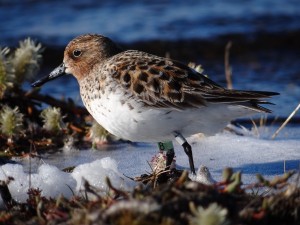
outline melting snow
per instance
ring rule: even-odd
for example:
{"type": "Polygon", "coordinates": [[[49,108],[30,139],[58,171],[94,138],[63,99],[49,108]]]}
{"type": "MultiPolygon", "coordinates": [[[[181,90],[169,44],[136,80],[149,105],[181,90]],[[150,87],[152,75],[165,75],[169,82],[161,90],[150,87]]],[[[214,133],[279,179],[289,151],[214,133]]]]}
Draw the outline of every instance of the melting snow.
{"type": "MultiPolygon", "coordinates": [[[[75,194],[79,194],[83,189],[83,178],[105,194],[107,189],[105,178],[109,177],[113,185],[118,188],[129,190],[134,185],[132,181],[123,175],[134,177],[151,171],[148,163],[158,151],[156,144],[147,144],[139,143],[137,144],[127,144],[113,145],[106,148],[110,148],[104,151],[98,150],[70,150],[50,155],[42,155],[42,159],[38,158],[28,159],[14,159],[18,163],[12,164],[6,164],[0,167],[0,180],[7,180],[9,176],[15,178],[8,185],[10,191],[14,199],[21,202],[26,201],[29,186],[41,189],[44,196],[50,197],[56,197],[61,194],[68,198],[75,194]],[[70,166],[76,166],[72,173],[63,172],[62,169],[70,166]]],[[[255,174],[260,173],[268,178],[283,174],[284,170],[299,170],[300,160],[300,132],[299,128],[287,128],[274,140],[270,140],[269,138],[276,128],[267,128],[259,131],[264,135],[259,138],[248,133],[246,136],[239,136],[227,132],[223,132],[211,137],[202,137],[198,135],[189,138],[189,142],[192,144],[195,163],[197,167],[204,165],[208,168],[213,179],[217,181],[221,180],[222,170],[226,167],[231,167],[235,170],[241,170],[243,183],[248,184],[256,181],[255,174]]],[[[189,169],[187,157],[179,144],[174,143],[176,155],[176,163],[178,168],[189,169]]],[[[2,199],[0,197],[0,205],[3,205],[2,199]]]]}

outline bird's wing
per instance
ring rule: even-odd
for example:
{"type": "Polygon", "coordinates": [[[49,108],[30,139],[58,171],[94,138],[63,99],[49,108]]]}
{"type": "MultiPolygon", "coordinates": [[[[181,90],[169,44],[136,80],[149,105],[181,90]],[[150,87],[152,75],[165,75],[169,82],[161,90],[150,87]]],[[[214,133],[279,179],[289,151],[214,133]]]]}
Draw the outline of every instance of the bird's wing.
{"type": "Polygon", "coordinates": [[[114,71],[112,75],[132,94],[136,96],[149,107],[162,108],[172,108],[180,110],[187,108],[204,106],[208,103],[225,103],[238,104],[261,111],[269,111],[258,105],[268,103],[259,99],[267,98],[278,93],[270,92],[249,91],[227,90],[193,69],[179,62],[138,51],[133,50],[120,53],[114,57],[114,71]]]}

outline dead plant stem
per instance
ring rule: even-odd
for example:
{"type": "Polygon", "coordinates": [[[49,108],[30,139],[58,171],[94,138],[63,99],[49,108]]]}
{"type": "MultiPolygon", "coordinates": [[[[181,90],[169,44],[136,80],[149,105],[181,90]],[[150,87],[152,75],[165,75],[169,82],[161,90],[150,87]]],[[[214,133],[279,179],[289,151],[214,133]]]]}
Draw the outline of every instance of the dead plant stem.
{"type": "Polygon", "coordinates": [[[229,61],[230,51],[232,44],[232,43],[233,42],[229,41],[226,46],[225,49],[225,58],[224,56],[225,64],[225,74],[226,78],[227,86],[228,89],[232,89],[233,88],[232,81],[232,72],[229,61]]]}
{"type": "Polygon", "coordinates": [[[289,116],[284,122],[276,131],[272,136],[271,138],[273,139],[277,138],[276,137],[279,133],[287,124],[297,112],[300,108],[300,102],[298,105],[289,116]]]}

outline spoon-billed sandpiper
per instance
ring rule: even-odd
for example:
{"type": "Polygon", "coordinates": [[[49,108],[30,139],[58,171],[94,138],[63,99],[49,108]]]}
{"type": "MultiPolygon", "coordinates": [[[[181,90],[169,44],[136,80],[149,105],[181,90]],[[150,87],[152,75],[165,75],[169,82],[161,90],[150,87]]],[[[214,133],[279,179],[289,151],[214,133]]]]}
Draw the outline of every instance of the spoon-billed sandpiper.
{"type": "Polygon", "coordinates": [[[239,117],[259,112],[271,112],[259,104],[269,104],[264,99],[277,94],[273,92],[228,90],[222,87],[193,69],[177,61],[135,50],[123,51],[110,39],[101,35],[93,34],[85,34],[72,40],[65,49],[63,63],[52,71],[49,75],[33,83],[34,87],[41,86],[46,82],[67,74],[73,74],[79,83],[81,96],[84,104],[95,120],[111,133],[123,139],[140,142],[163,142],[175,139],[181,145],[188,156],[191,171],[195,173],[192,151],[191,147],[185,138],[196,133],[203,133],[207,135],[211,135],[216,133],[226,126],[228,122],[239,117]]]}

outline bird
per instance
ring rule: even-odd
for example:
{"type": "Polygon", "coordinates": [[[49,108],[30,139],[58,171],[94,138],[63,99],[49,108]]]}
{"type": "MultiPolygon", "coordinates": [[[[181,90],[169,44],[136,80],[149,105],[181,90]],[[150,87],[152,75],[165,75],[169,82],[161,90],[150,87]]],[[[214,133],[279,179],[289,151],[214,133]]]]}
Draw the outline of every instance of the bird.
{"type": "Polygon", "coordinates": [[[200,183],[208,185],[212,185],[216,183],[216,182],[213,178],[209,170],[206,166],[202,165],[201,164],[197,171],[197,175],[195,176],[194,180],[200,183]]]}
{"type": "Polygon", "coordinates": [[[158,56],[137,50],[124,50],[109,38],[99,34],[83,34],[71,40],[65,48],[63,62],[48,75],[32,83],[32,87],[39,87],[49,81],[70,73],[77,79],[83,104],[96,121],[108,131],[117,137],[134,142],[151,142],[162,143],[175,140],[182,146],[188,157],[191,172],[195,175],[195,170],[192,149],[186,138],[197,133],[202,133],[206,135],[213,135],[222,130],[232,120],[257,113],[271,113],[271,111],[261,105],[266,104],[273,104],[265,100],[279,93],[264,91],[248,91],[227,89],[190,67],[178,61],[158,56]]]}

